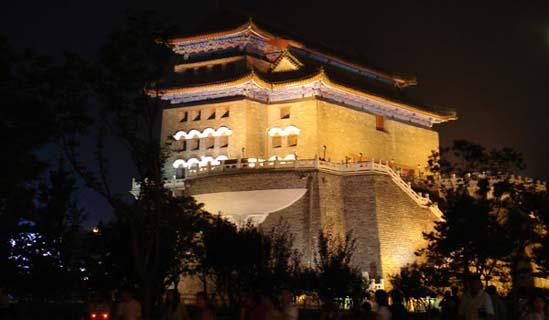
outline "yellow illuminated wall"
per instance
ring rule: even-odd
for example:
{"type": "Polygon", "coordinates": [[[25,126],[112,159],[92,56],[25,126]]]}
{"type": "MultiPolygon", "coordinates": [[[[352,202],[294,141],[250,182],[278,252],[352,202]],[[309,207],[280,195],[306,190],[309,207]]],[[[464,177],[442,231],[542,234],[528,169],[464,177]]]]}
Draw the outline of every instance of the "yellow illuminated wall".
{"type": "Polygon", "coordinates": [[[423,169],[432,150],[438,150],[438,134],[433,130],[385,118],[383,131],[376,128],[376,116],[370,113],[359,111],[324,101],[311,98],[287,103],[265,104],[245,99],[226,102],[169,108],[163,112],[162,137],[167,143],[167,137],[181,130],[188,132],[192,129],[202,131],[207,128],[218,129],[221,125],[232,129],[228,148],[205,150],[205,142],[201,143],[200,150],[174,153],[166,166],[168,175],[172,175],[174,169],[170,166],[176,158],[188,159],[193,157],[225,155],[231,158],[243,157],[268,159],[274,156],[282,158],[295,153],[299,159],[311,159],[317,156],[324,157],[324,146],[326,146],[326,161],[339,162],[348,159],[377,160],[392,161],[397,164],[414,169],[419,165],[423,169]],[[272,139],[267,133],[270,128],[286,129],[290,125],[300,129],[296,146],[288,146],[288,137],[281,137],[282,145],[278,148],[273,148],[272,139]],[[281,119],[281,109],[289,109],[290,116],[286,118],[281,119]],[[220,114],[228,108],[230,113],[228,118],[220,118],[220,114]],[[207,116],[216,109],[216,119],[207,120],[207,116]],[[197,111],[201,111],[201,120],[193,121],[197,111]],[[184,112],[188,112],[187,121],[181,121],[184,117],[184,112]]]}

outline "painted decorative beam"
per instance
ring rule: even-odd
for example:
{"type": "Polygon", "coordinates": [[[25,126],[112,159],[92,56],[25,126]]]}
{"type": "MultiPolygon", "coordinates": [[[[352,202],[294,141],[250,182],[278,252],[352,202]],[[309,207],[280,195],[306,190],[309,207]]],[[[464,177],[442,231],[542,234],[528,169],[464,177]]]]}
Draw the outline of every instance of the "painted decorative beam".
{"type": "Polygon", "coordinates": [[[261,56],[265,57],[267,61],[274,62],[286,49],[298,51],[319,62],[337,67],[350,72],[391,84],[398,87],[405,87],[417,84],[415,77],[398,76],[385,73],[351,63],[338,58],[307,47],[302,43],[292,40],[279,37],[262,30],[251,21],[241,26],[231,30],[182,38],[175,38],[168,41],[174,52],[181,55],[186,59],[193,55],[198,55],[211,52],[237,48],[242,51],[253,52],[261,56]]]}
{"type": "Polygon", "coordinates": [[[320,73],[309,78],[293,82],[275,83],[269,83],[252,73],[239,79],[222,83],[211,84],[200,86],[177,88],[164,90],[158,93],[161,99],[170,101],[171,104],[177,104],[233,97],[245,97],[265,103],[276,103],[293,100],[314,97],[321,98],[361,111],[382,115],[386,117],[426,127],[431,127],[435,124],[457,119],[456,115],[443,115],[423,110],[419,108],[390,100],[340,85],[330,80],[322,70],[320,73]]]}

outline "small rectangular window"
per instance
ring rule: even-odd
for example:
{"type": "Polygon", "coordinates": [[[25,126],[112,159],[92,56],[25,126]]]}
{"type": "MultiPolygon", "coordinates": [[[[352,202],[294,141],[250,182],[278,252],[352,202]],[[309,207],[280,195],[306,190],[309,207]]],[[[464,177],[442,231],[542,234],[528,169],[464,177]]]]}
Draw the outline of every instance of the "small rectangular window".
{"type": "Polygon", "coordinates": [[[280,148],[282,145],[282,137],[280,136],[273,136],[272,139],[272,147],[275,148],[280,148]]]}
{"type": "Polygon", "coordinates": [[[229,141],[228,140],[229,137],[227,136],[220,136],[219,139],[219,148],[227,148],[228,146],[229,141]]]}
{"type": "Polygon", "coordinates": [[[190,150],[195,151],[200,149],[200,139],[191,139],[190,142],[190,150]]]}
{"type": "Polygon", "coordinates": [[[210,114],[208,118],[206,119],[211,120],[212,120],[216,118],[216,113],[215,109],[213,109],[210,114]]]}
{"type": "Polygon", "coordinates": [[[201,111],[199,110],[200,111],[195,111],[195,115],[193,119],[193,121],[197,121],[201,120],[201,111]]]}
{"type": "Polygon", "coordinates": [[[186,140],[179,140],[178,142],[177,140],[176,147],[178,152],[182,152],[187,150],[186,149],[187,145],[186,140]]]}
{"type": "Polygon", "coordinates": [[[179,179],[185,178],[185,168],[182,166],[181,166],[176,169],[176,178],[179,179]]]}
{"type": "Polygon", "coordinates": [[[298,136],[296,135],[288,135],[287,138],[287,142],[289,147],[292,147],[297,146],[298,140],[298,136]]]}
{"type": "Polygon", "coordinates": [[[229,108],[224,108],[226,109],[222,109],[220,113],[221,114],[221,118],[228,118],[229,116],[229,108]]]}
{"type": "Polygon", "coordinates": [[[206,140],[206,149],[214,149],[215,145],[215,138],[213,137],[207,137],[206,140]]]}
{"type": "Polygon", "coordinates": [[[280,119],[289,119],[290,117],[290,107],[284,107],[280,108],[280,119]]]}
{"type": "Polygon", "coordinates": [[[188,120],[188,112],[183,112],[180,122],[187,122],[188,120]]]}
{"type": "Polygon", "coordinates": [[[376,129],[382,131],[384,131],[384,117],[380,115],[376,115],[376,129]]]}

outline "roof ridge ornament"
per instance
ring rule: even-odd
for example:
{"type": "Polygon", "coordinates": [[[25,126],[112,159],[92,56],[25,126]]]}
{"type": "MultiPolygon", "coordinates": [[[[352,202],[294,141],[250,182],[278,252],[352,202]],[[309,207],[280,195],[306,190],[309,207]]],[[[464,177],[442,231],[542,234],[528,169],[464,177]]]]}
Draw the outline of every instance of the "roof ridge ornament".
{"type": "Polygon", "coordinates": [[[297,59],[294,55],[291,54],[291,53],[286,46],[281,52],[272,64],[270,71],[273,72],[278,72],[293,71],[301,69],[303,67],[303,63],[297,59]],[[282,63],[285,58],[287,62],[284,66],[282,63]]]}
{"type": "Polygon", "coordinates": [[[323,65],[321,65],[319,69],[318,75],[320,79],[320,81],[326,80],[330,80],[329,79],[326,73],[325,69],[323,65]]]}
{"type": "Polygon", "coordinates": [[[417,79],[415,76],[406,78],[398,77],[400,76],[393,76],[395,84],[395,87],[399,88],[403,88],[417,85],[417,79]]]}
{"type": "MultiPolygon", "coordinates": [[[[337,101],[346,100],[349,106],[360,110],[373,109],[378,113],[405,121],[409,121],[424,126],[430,127],[434,124],[457,119],[455,112],[446,114],[421,109],[417,106],[374,95],[365,91],[347,87],[331,80],[324,69],[320,68],[319,72],[304,79],[288,82],[274,82],[262,79],[252,68],[248,74],[237,79],[213,84],[174,88],[161,90],[157,96],[164,100],[170,100],[172,104],[210,99],[213,93],[217,99],[223,96],[234,96],[236,91],[242,95],[255,98],[268,103],[272,101],[287,101],[293,92],[296,98],[300,99],[310,95],[314,95],[337,101]],[[322,90],[314,90],[320,82],[322,90]],[[307,95],[303,94],[303,88],[308,88],[307,95]],[[286,91],[285,95],[279,94],[286,91]],[[255,93],[261,93],[257,97],[255,93]]],[[[156,92],[148,92],[152,97],[156,92]]]]}
{"type": "Polygon", "coordinates": [[[273,50],[274,48],[283,49],[290,48],[300,50],[311,56],[315,56],[322,61],[331,61],[334,65],[339,65],[356,70],[360,74],[368,73],[377,79],[382,79],[393,84],[398,87],[405,87],[417,84],[415,77],[407,77],[400,75],[399,76],[379,71],[341,59],[308,47],[303,43],[290,39],[275,35],[262,29],[253,22],[251,16],[247,22],[236,28],[228,30],[193,36],[170,39],[168,42],[176,53],[189,55],[198,54],[215,50],[221,50],[250,45],[254,46],[254,50],[263,51],[271,61],[274,61],[278,55],[279,50],[275,50],[270,53],[264,50],[273,50]],[[251,41],[250,37],[255,38],[251,41]]]}

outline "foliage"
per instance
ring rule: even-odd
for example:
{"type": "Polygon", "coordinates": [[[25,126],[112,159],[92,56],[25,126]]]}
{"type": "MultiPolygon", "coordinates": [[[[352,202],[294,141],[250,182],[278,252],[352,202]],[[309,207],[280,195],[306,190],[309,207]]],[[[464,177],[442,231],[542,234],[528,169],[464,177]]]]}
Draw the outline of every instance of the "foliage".
{"type": "Polygon", "coordinates": [[[447,202],[444,207],[442,220],[435,222],[434,231],[424,234],[429,245],[422,251],[430,261],[445,265],[454,279],[458,279],[471,272],[482,274],[487,278],[493,277],[495,272],[499,274],[498,261],[508,253],[507,248],[498,236],[502,231],[502,226],[497,222],[498,217],[492,213],[493,203],[484,196],[480,198],[470,194],[465,187],[455,191],[449,190],[446,195],[447,202]]]}
{"type": "Polygon", "coordinates": [[[424,269],[426,265],[419,264],[416,262],[402,267],[399,273],[400,274],[392,275],[390,281],[394,289],[399,290],[406,299],[415,298],[417,299],[434,295],[436,289],[431,284],[431,278],[429,277],[431,273],[424,269]]]}
{"type": "Polygon", "coordinates": [[[56,301],[79,298],[86,285],[84,273],[85,265],[82,258],[87,254],[81,250],[85,232],[81,227],[81,223],[84,217],[84,211],[78,207],[74,198],[76,190],[75,179],[64,167],[61,160],[57,169],[50,172],[48,182],[42,183],[35,213],[31,220],[20,220],[18,227],[18,233],[11,239],[10,260],[15,266],[17,281],[11,284],[11,289],[20,299],[36,301],[56,301]]]}
{"type": "Polygon", "coordinates": [[[334,301],[338,298],[350,297],[356,302],[362,301],[366,292],[366,284],[359,269],[352,265],[352,258],[355,248],[356,241],[352,236],[352,232],[347,232],[343,239],[336,235],[330,230],[320,231],[318,237],[318,253],[315,259],[315,266],[318,278],[316,290],[323,301],[328,302],[334,301]]]}
{"type": "Polygon", "coordinates": [[[472,272],[481,274],[486,282],[497,280],[501,282],[509,281],[509,270],[514,289],[520,284],[520,280],[531,271],[522,267],[531,263],[532,255],[527,254],[527,249],[531,247],[538,253],[544,251],[543,240],[548,228],[542,222],[547,213],[547,203],[542,200],[547,197],[547,191],[536,190],[534,185],[519,183],[511,180],[511,175],[524,167],[522,156],[509,148],[488,151],[480,145],[464,141],[456,141],[453,145],[440,154],[434,152],[429,161],[430,172],[435,174],[431,180],[431,186],[435,186],[434,198],[438,199],[443,213],[443,220],[435,222],[434,230],[424,235],[429,244],[417,253],[424,255],[428,264],[444,267],[454,281],[472,272]],[[437,184],[437,176],[441,173],[456,173],[463,180],[463,184],[453,185],[437,184]],[[477,174],[485,171],[488,174],[477,174]]]}
{"type": "Polygon", "coordinates": [[[394,289],[402,293],[405,299],[414,303],[421,310],[427,310],[431,308],[432,304],[427,297],[434,297],[442,295],[445,288],[450,287],[450,274],[448,268],[440,265],[425,263],[419,263],[415,262],[401,268],[399,273],[390,277],[390,281],[394,289]]]}
{"type": "Polygon", "coordinates": [[[287,225],[281,221],[270,230],[263,231],[251,225],[246,225],[240,228],[219,216],[212,217],[211,225],[203,232],[203,246],[199,253],[195,271],[201,274],[205,290],[207,290],[207,280],[210,279],[214,281],[217,296],[226,304],[234,306],[240,304],[245,294],[251,294],[257,291],[269,294],[277,292],[283,288],[291,288],[293,279],[293,271],[296,267],[298,259],[294,258],[298,253],[293,247],[293,237],[289,234],[287,225]]]}
{"type": "Polygon", "coordinates": [[[532,270],[528,270],[521,269],[519,265],[514,266],[522,261],[526,261],[528,264],[532,260],[537,264],[538,270],[537,276],[546,277],[549,273],[549,243],[548,239],[549,229],[549,192],[536,190],[531,187],[521,186],[515,186],[509,193],[509,209],[504,222],[506,234],[506,239],[510,244],[513,249],[511,253],[511,258],[506,261],[512,265],[516,277],[520,277],[524,276],[524,271],[528,273],[532,270]]]}
{"type": "Polygon", "coordinates": [[[55,140],[60,134],[82,128],[88,122],[82,108],[88,94],[86,81],[87,68],[76,56],[67,54],[61,63],[55,64],[47,57],[38,55],[32,51],[18,52],[11,49],[8,42],[0,35],[0,93],[3,98],[0,110],[0,133],[5,149],[9,151],[9,156],[3,156],[0,162],[5,171],[0,186],[0,286],[4,286],[16,271],[10,263],[7,256],[10,250],[9,240],[19,232],[18,223],[22,218],[31,219],[36,215],[35,200],[38,195],[37,185],[48,164],[36,156],[36,151],[55,140]]]}
{"type": "Polygon", "coordinates": [[[441,148],[439,152],[433,151],[428,161],[428,171],[432,173],[445,175],[454,174],[460,177],[473,173],[489,172],[494,175],[513,173],[524,169],[525,165],[522,155],[510,148],[487,150],[481,145],[465,140],[455,140],[450,147],[441,148]]]}
{"type": "Polygon", "coordinates": [[[116,227],[125,235],[116,246],[126,258],[118,262],[129,284],[135,286],[143,303],[145,318],[150,318],[153,308],[157,304],[166,285],[175,282],[190,260],[188,254],[197,245],[199,232],[204,226],[208,215],[193,198],[184,194],[175,195],[164,186],[164,167],[167,157],[167,150],[161,145],[158,130],[164,103],[154,97],[165,69],[173,55],[165,40],[174,32],[162,19],[150,14],[129,16],[124,26],[112,33],[107,43],[102,49],[100,62],[95,71],[94,94],[101,105],[93,131],[97,142],[95,153],[96,168],[83,163],[79,156],[79,142],[82,138],[80,134],[64,135],[63,148],[67,157],[86,185],[104,197],[112,207],[116,218],[116,227]],[[135,171],[140,188],[134,199],[113,192],[111,188],[108,156],[106,152],[106,140],[110,135],[126,148],[130,163],[135,171]]]}

